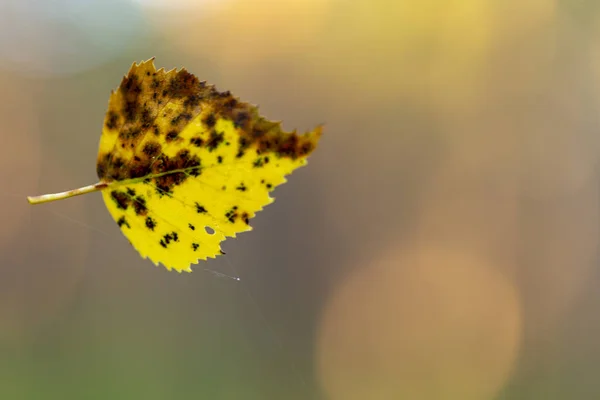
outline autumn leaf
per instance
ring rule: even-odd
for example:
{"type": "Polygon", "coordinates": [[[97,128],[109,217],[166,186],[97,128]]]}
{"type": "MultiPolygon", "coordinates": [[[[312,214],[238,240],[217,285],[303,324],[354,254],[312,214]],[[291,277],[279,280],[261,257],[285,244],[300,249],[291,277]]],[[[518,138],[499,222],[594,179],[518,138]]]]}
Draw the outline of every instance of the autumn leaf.
{"type": "Polygon", "coordinates": [[[256,107],[241,101],[228,92],[220,92],[184,69],[167,71],[155,69],[153,59],[138,64],[134,63],[117,90],[111,93],[100,142],[97,163],[98,183],[70,191],[28,198],[31,204],[43,203],[101,190],[106,207],[123,233],[140,255],[171,270],[191,271],[190,265],[222,254],[220,243],[228,237],[235,237],[237,233],[251,230],[250,221],[263,207],[274,201],[269,194],[276,187],[286,182],[285,176],[304,165],[308,156],[316,147],[321,135],[321,126],[303,135],[283,131],[279,123],[270,121],[260,116],[256,107]]]}

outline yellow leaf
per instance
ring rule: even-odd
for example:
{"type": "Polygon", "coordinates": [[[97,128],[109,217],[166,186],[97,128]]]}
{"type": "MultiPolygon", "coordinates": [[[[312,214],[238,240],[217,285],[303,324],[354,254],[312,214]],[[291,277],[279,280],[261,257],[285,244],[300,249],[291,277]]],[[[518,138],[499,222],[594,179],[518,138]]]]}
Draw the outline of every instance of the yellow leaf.
{"type": "Polygon", "coordinates": [[[133,65],[117,90],[111,94],[100,141],[97,165],[99,183],[66,192],[27,198],[32,205],[100,190],[107,208],[123,233],[141,256],[178,271],[191,271],[190,264],[223,254],[219,244],[228,237],[235,237],[237,233],[251,230],[250,221],[262,208],[273,201],[269,194],[276,186],[286,182],[285,176],[306,163],[306,158],[316,147],[321,134],[321,126],[304,135],[283,131],[278,123],[270,121],[260,116],[256,107],[241,101],[227,92],[220,92],[185,70],[157,71],[151,60],[133,65]]]}

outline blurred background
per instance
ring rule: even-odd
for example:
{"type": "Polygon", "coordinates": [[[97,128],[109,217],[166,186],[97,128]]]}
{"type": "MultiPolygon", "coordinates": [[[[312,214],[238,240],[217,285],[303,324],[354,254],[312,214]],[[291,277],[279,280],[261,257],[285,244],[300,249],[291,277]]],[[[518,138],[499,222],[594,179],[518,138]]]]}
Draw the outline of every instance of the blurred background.
{"type": "Polygon", "coordinates": [[[591,0],[167,0],[0,0],[0,183],[0,399],[158,399],[181,398],[250,400],[525,399],[600,399],[599,183],[600,179],[600,2],[591,0]],[[273,193],[278,200],[257,216],[254,231],[224,243],[227,256],[197,266],[193,274],[170,273],[139,257],[120,233],[97,193],[32,208],[24,196],[60,191],[94,183],[97,146],[108,97],[132,64],[156,56],[156,67],[185,67],[195,75],[258,105],[266,117],[284,121],[284,128],[304,131],[325,122],[325,135],[309,163],[273,193]],[[207,272],[203,268],[241,277],[239,282],[207,272]]]}

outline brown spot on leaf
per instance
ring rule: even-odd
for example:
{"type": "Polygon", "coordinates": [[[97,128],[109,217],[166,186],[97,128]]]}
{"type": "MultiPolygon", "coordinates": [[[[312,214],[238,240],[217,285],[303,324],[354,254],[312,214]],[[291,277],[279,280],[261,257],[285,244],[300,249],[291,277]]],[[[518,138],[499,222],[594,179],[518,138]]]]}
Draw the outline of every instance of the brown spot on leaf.
{"type": "Polygon", "coordinates": [[[280,156],[285,156],[289,157],[293,159],[297,158],[299,152],[298,141],[298,135],[290,135],[286,140],[282,142],[277,150],[280,156]]]}
{"type": "Polygon", "coordinates": [[[135,143],[132,142],[135,141],[142,133],[141,129],[136,126],[129,126],[131,127],[123,128],[119,133],[119,139],[123,141],[125,141],[131,145],[135,143]]]}
{"type": "Polygon", "coordinates": [[[154,231],[154,229],[156,226],[156,222],[152,217],[148,216],[145,221],[145,223],[146,227],[152,231],[154,231]]]}
{"type": "Polygon", "coordinates": [[[201,100],[200,96],[196,94],[193,94],[186,98],[183,104],[186,108],[194,108],[198,106],[201,100]]]}
{"type": "Polygon", "coordinates": [[[148,129],[151,125],[153,120],[153,117],[150,109],[145,107],[142,111],[141,116],[141,125],[144,130],[148,129]]]}
{"type": "Polygon", "coordinates": [[[264,163],[264,159],[261,157],[257,157],[253,163],[253,167],[256,168],[258,168],[263,167],[264,163]]]}
{"type": "Polygon", "coordinates": [[[125,161],[120,157],[114,157],[112,161],[112,166],[116,169],[120,169],[125,166],[125,161]]]}
{"type": "Polygon", "coordinates": [[[161,151],[161,146],[159,143],[155,142],[147,142],[144,146],[143,151],[144,155],[145,155],[150,158],[152,158],[158,155],[161,151]]]}
{"type": "Polygon", "coordinates": [[[119,227],[126,226],[127,228],[131,228],[129,224],[126,220],[125,216],[121,216],[118,220],[117,223],[119,227]]]}
{"type": "Polygon", "coordinates": [[[119,116],[114,110],[110,110],[107,114],[105,124],[106,128],[113,130],[117,127],[119,116]]]}
{"type": "Polygon", "coordinates": [[[188,149],[181,149],[175,157],[171,158],[163,154],[159,157],[153,165],[153,174],[165,174],[155,178],[156,185],[159,189],[160,194],[169,193],[173,187],[180,184],[186,180],[188,176],[196,176],[200,174],[200,159],[195,155],[191,155],[188,149]]]}
{"type": "Polygon", "coordinates": [[[176,232],[172,232],[164,235],[161,241],[161,245],[166,248],[171,242],[178,242],[178,235],[176,232]]]}
{"type": "Polygon", "coordinates": [[[202,172],[200,168],[193,168],[186,173],[191,176],[196,177],[202,174],[200,173],[202,172]]]}
{"type": "Polygon", "coordinates": [[[131,200],[129,196],[124,192],[116,191],[118,190],[115,190],[111,191],[111,197],[115,202],[118,208],[123,210],[127,210],[131,200]]]}
{"type": "Polygon", "coordinates": [[[215,126],[216,122],[216,118],[214,114],[213,113],[209,113],[204,119],[204,123],[208,128],[212,128],[215,126]]]}
{"type": "Polygon", "coordinates": [[[97,164],[96,168],[97,172],[97,175],[100,180],[102,180],[106,177],[109,170],[109,164],[111,160],[111,156],[110,153],[106,153],[98,156],[97,164]]]}
{"type": "Polygon", "coordinates": [[[171,125],[177,125],[181,122],[189,122],[192,118],[193,117],[191,113],[187,112],[183,112],[183,113],[176,116],[171,120],[171,125]]]}
{"type": "Polygon", "coordinates": [[[133,205],[136,215],[142,216],[146,216],[148,212],[148,211],[145,198],[142,196],[138,196],[133,199],[133,205]]]}
{"type": "Polygon", "coordinates": [[[150,175],[151,171],[150,164],[151,166],[151,160],[147,158],[143,159],[139,159],[133,161],[129,169],[129,175],[128,177],[133,179],[138,178],[144,177],[150,175]]]}
{"type": "Polygon", "coordinates": [[[197,202],[195,203],[196,211],[199,213],[207,213],[207,210],[201,205],[197,202]]]}
{"type": "Polygon", "coordinates": [[[229,91],[225,93],[226,99],[223,103],[223,107],[224,107],[229,111],[231,112],[238,104],[238,100],[232,96],[231,95],[229,91]]]}
{"type": "Polygon", "coordinates": [[[237,128],[247,130],[250,119],[250,115],[249,111],[245,110],[241,110],[243,111],[238,111],[235,115],[234,122],[234,126],[237,128]]]}
{"type": "Polygon", "coordinates": [[[123,101],[122,108],[122,112],[127,122],[131,122],[135,121],[139,113],[139,99],[142,89],[140,78],[133,72],[131,71],[127,76],[123,78],[122,82],[119,88],[122,94],[123,101]]]}
{"type": "Polygon", "coordinates": [[[166,138],[167,143],[171,142],[177,139],[179,134],[180,133],[175,130],[172,130],[167,133],[166,138]]]}
{"type": "Polygon", "coordinates": [[[127,178],[127,173],[126,166],[124,160],[120,157],[110,157],[106,165],[108,169],[104,174],[110,180],[119,180],[127,178]]]}
{"type": "Polygon", "coordinates": [[[190,139],[190,143],[193,145],[197,147],[201,147],[203,145],[204,141],[201,137],[193,137],[191,138],[190,139]]]}
{"type": "Polygon", "coordinates": [[[234,223],[236,220],[238,216],[237,209],[237,207],[233,207],[232,209],[228,211],[225,215],[225,217],[230,223],[234,223]]]}
{"type": "Polygon", "coordinates": [[[224,140],[224,136],[223,132],[217,132],[213,129],[210,134],[209,138],[207,142],[206,147],[211,151],[215,150],[224,140]]]}
{"type": "Polygon", "coordinates": [[[172,78],[167,89],[167,95],[174,99],[192,96],[198,88],[199,84],[199,80],[195,76],[184,69],[182,69],[172,78]]]}

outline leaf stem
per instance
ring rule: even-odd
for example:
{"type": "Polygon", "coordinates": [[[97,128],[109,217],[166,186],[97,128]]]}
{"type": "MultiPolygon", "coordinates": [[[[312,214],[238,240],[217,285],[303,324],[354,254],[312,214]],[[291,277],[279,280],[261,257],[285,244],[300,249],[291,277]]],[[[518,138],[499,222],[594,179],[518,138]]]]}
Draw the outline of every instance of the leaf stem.
{"type": "Polygon", "coordinates": [[[38,196],[28,196],[27,199],[30,204],[38,204],[45,203],[68,198],[89,193],[99,191],[109,186],[107,182],[100,182],[95,184],[63,192],[51,194],[47,194],[38,196]]]}

